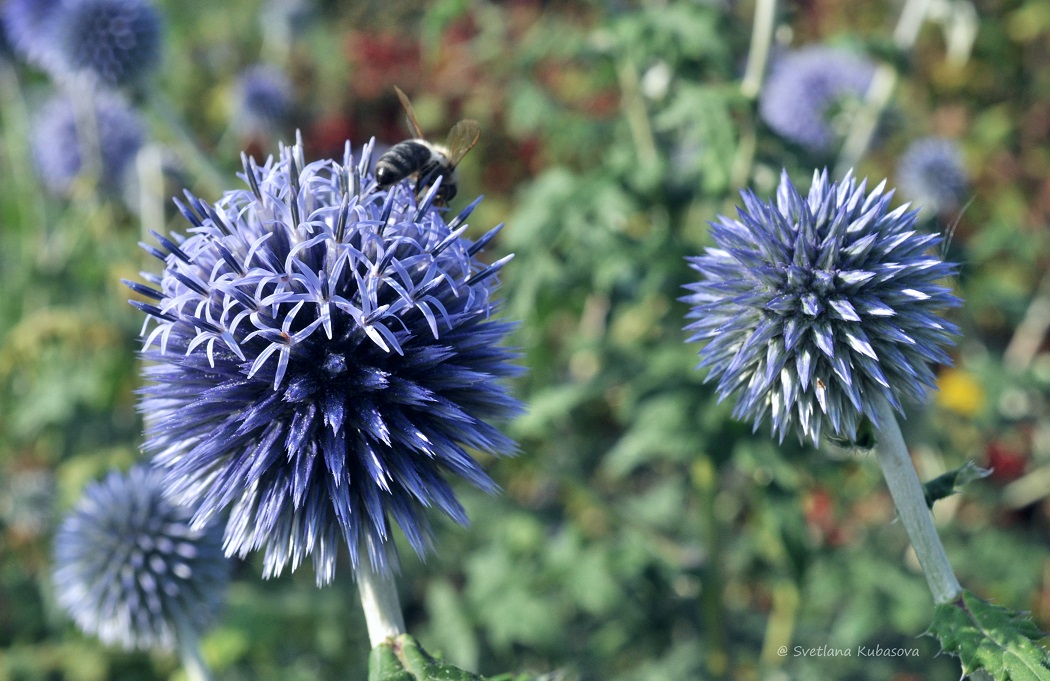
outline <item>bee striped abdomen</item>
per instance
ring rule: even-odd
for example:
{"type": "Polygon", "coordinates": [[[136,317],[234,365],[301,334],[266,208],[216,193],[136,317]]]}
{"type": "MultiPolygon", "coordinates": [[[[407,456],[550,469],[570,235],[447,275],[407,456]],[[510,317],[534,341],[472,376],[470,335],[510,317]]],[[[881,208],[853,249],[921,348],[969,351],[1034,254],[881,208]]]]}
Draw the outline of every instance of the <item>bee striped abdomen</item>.
{"type": "Polygon", "coordinates": [[[432,150],[428,145],[416,140],[406,140],[396,144],[383,154],[376,163],[375,172],[376,180],[381,188],[389,187],[406,178],[417,173],[431,162],[433,154],[432,150]]]}

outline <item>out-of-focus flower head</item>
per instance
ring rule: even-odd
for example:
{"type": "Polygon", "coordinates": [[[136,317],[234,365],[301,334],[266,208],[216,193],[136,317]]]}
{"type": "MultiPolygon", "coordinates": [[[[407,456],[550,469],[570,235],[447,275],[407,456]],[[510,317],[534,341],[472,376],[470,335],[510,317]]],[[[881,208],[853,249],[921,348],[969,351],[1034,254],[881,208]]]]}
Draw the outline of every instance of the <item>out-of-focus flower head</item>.
{"type": "Polygon", "coordinates": [[[816,152],[827,151],[841,135],[841,120],[850,103],[863,97],[874,75],[875,67],[871,61],[840,49],[823,46],[810,46],[785,53],[773,61],[767,81],[759,97],[759,113],[763,120],[777,133],[786,139],[816,152]]]}
{"type": "Polygon", "coordinates": [[[722,217],[711,226],[715,247],[688,261],[702,278],[688,287],[690,341],[708,341],[700,352],[701,366],[710,367],[709,380],[717,378],[719,397],[736,396],[735,418],[753,421],[755,430],[768,416],[781,442],[791,429],[818,444],[822,432],[856,442],[859,424],[866,415],[877,427],[877,400],[885,400],[900,412],[902,399],[921,400],[936,383],[930,364],[951,362],[941,346],[952,343],[959,329],[940,317],[939,311],[961,303],[940,281],[955,272],[955,265],[943,262],[933,251],[943,237],[915,232],[916,213],[903,207],[890,211],[891,194],[882,182],[870,192],[850,174],[840,182],[830,182],[826,172],[815,172],[809,194],[803,198],[783,172],[775,200],[763,203],[751,191],[742,191],[744,205],[737,219],[722,217]]]}
{"type": "Polygon", "coordinates": [[[101,481],[88,486],[70,515],[62,522],[55,539],[55,565],[53,577],[58,602],[84,632],[95,635],[105,643],[129,649],[173,649],[180,634],[200,634],[221,607],[230,567],[222,549],[221,530],[215,525],[201,530],[190,528],[191,509],[172,504],[165,496],[162,473],[142,465],[125,473],[113,472],[101,481]]]}
{"type": "Polygon", "coordinates": [[[57,16],[64,0],[7,0],[0,9],[7,39],[15,53],[27,62],[48,71],[53,69],[57,59],[56,37],[54,28],[57,16]]]}
{"type": "Polygon", "coordinates": [[[40,177],[49,191],[61,195],[69,192],[78,176],[85,171],[94,171],[100,187],[107,192],[119,192],[125,173],[129,170],[144,140],[144,127],[137,114],[118,97],[99,93],[90,101],[80,100],[76,104],[61,96],[45,104],[34,121],[32,132],[32,145],[34,158],[40,177]]]}
{"type": "Polygon", "coordinates": [[[9,532],[21,538],[32,539],[39,536],[50,529],[53,516],[52,510],[55,496],[55,483],[53,474],[47,469],[30,468],[7,471],[0,479],[0,520],[9,532]]]}
{"type": "Polygon", "coordinates": [[[370,145],[356,161],[347,142],[342,162],[326,160],[305,164],[301,142],[260,167],[245,159],[246,189],[230,191],[212,206],[190,195],[180,207],[191,225],[189,238],[156,236],[162,248],[146,248],[165,264],[162,276],[145,275],[151,286],[127,282],[151,303],[132,301],[156,323],[145,336],[146,381],[141,406],[147,425],[146,449],[168,473],[167,480],[177,498],[199,504],[196,522],[205,522],[229,508],[225,539],[230,555],[263,550],[266,577],[312,557],[319,585],[332,580],[340,544],[346,542],[354,566],[367,559],[375,570],[393,567],[391,520],[400,527],[418,554],[429,550],[432,535],[425,511],[433,506],[461,524],[468,520],[447,478],[460,478],[490,493],[497,487],[470,454],[510,455],[516,446],[488,421],[507,418],[520,409],[500,380],[518,373],[513,353],[499,344],[513,325],[493,319],[498,272],[510,256],[486,267],[474,257],[498,231],[498,227],[474,243],[464,237],[465,220],[476,202],[448,223],[432,205],[436,185],[418,204],[408,181],[380,192],[370,172],[370,145]]]}
{"type": "Polygon", "coordinates": [[[266,136],[281,132],[289,123],[292,110],[292,86],[287,76],[281,70],[265,65],[255,65],[244,70],[238,78],[236,88],[236,102],[233,113],[233,126],[244,135],[262,135],[266,136]]]}
{"type": "Polygon", "coordinates": [[[900,159],[897,169],[898,186],[905,197],[919,208],[927,208],[936,213],[954,210],[959,207],[967,191],[968,181],[960,150],[954,141],[938,137],[928,137],[914,141],[906,150],[900,159]]]}
{"type": "Polygon", "coordinates": [[[120,87],[137,85],[158,66],[161,54],[162,28],[160,14],[148,0],[64,0],[63,8],[54,16],[59,77],[85,77],[109,87],[120,87]]]}

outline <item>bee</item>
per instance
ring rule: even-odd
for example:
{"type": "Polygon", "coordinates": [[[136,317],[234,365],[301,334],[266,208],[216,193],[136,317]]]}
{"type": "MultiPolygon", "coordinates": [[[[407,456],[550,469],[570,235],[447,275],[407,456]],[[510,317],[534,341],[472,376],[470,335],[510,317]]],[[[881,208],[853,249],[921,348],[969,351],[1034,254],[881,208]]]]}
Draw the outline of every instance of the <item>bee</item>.
{"type": "Polygon", "coordinates": [[[395,86],[398,97],[406,112],[409,125],[416,137],[396,144],[379,157],[375,167],[375,176],[380,189],[386,189],[407,178],[416,177],[415,191],[418,198],[440,176],[442,181],[434,200],[437,206],[446,205],[457,193],[455,169],[459,162],[476,144],[480,136],[480,126],[476,120],[461,120],[451,129],[443,146],[432,143],[425,139],[409,99],[401,89],[395,86]]]}

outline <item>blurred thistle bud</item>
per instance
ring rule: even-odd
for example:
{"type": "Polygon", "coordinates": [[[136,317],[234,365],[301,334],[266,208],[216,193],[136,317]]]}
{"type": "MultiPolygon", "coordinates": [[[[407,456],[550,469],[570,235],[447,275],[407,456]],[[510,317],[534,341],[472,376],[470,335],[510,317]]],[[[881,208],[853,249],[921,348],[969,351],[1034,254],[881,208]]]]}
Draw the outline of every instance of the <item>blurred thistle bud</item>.
{"type": "Polygon", "coordinates": [[[7,40],[14,53],[28,63],[50,72],[54,69],[58,59],[55,30],[56,19],[64,0],[7,0],[0,9],[7,40]]]}
{"type": "Polygon", "coordinates": [[[840,49],[823,46],[810,46],[782,54],[772,62],[768,79],[759,96],[759,114],[769,127],[782,137],[813,152],[827,152],[847,130],[851,106],[855,106],[863,97],[874,75],[875,67],[871,61],[840,49]]]}
{"type": "Polygon", "coordinates": [[[33,155],[40,177],[48,190],[58,195],[68,195],[78,177],[90,172],[103,191],[110,193],[120,193],[126,172],[133,171],[133,163],[145,136],[142,122],[137,114],[115,95],[96,93],[89,102],[81,99],[75,103],[63,97],[58,97],[45,104],[35,119],[31,133],[33,155]]]}
{"type": "Polygon", "coordinates": [[[180,636],[199,635],[209,624],[221,606],[229,572],[229,562],[223,553],[219,526],[195,530],[189,525],[193,510],[175,505],[165,497],[162,472],[140,465],[126,473],[112,472],[103,480],[89,485],[69,516],[62,522],[55,539],[55,565],[53,577],[58,602],[72,617],[80,629],[106,643],[129,649],[174,649],[180,636]]]}
{"type": "Polygon", "coordinates": [[[144,336],[146,449],[164,470],[175,498],[200,506],[194,521],[202,524],[229,508],[224,542],[229,555],[264,550],[264,574],[269,578],[312,557],[319,585],[332,581],[340,544],[346,543],[355,570],[363,559],[382,573],[394,567],[391,520],[399,526],[416,552],[423,555],[433,543],[425,509],[433,506],[462,525],[468,520],[446,477],[460,478],[489,493],[498,489],[469,451],[499,456],[513,453],[516,445],[488,422],[517,414],[520,406],[500,380],[518,374],[514,352],[500,345],[513,324],[493,319],[498,273],[510,256],[485,267],[475,257],[500,228],[473,242],[463,236],[474,202],[448,224],[431,204],[438,184],[418,203],[408,181],[380,191],[370,171],[371,146],[355,161],[347,142],[342,161],[304,162],[301,141],[261,167],[245,158],[244,177],[250,189],[229,191],[213,206],[191,195],[180,207],[191,226],[189,237],[155,235],[162,248],[144,247],[165,264],[161,276],[144,275],[151,285],[125,282],[150,303],[131,301],[156,323],[144,336]]]}
{"type": "Polygon", "coordinates": [[[246,137],[267,137],[281,132],[290,124],[293,105],[293,97],[292,86],[287,76],[276,68],[264,65],[254,65],[244,70],[237,79],[232,127],[246,137]]]}
{"type": "Polygon", "coordinates": [[[108,87],[122,87],[138,85],[158,67],[161,55],[162,23],[158,10],[147,0],[65,0],[61,9],[54,17],[57,50],[59,54],[57,77],[84,77],[108,87]]]}
{"type": "Polygon", "coordinates": [[[708,380],[717,378],[720,399],[736,396],[734,418],[753,421],[755,430],[768,416],[781,442],[790,430],[818,445],[822,432],[855,443],[864,416],[877,426],[876,398],[880,396],[900,412],[902,399],[922,400],[936,382],[930,363],[951,363],[941,346],[951,344],[960,331],[938,313],[961,302],[938,281],[953,274],[957,268],[931,253],[943,238],[938,234],[924,235],[915,231],[916,212],[888,208],[892,194],[882,182],[868,194],[865,180],[858,184],[850,172],[841,182],[830,182],[826,172],[815,172],[809,194],[803,198],[784,171],[774,201],[763,203],[751,191],[743,191],[739,219],[720,217],[710,231],[716,246],[688,262],[702,277],[682,300],[690,305],[689,342],[708,341],[700,352],[701,366],[710,368],[708,380]]]}
{"type": "Polygon", "coordinates": [[[968,180],[961,153],[956,143],[950,139],[935,137],[928,137],[914,141],[901,156],[897,169],[898,185],[904,197],[913,203],[917,209],[926,209],[938,214],[952,211],[960,207],[967,190],[968,180]]]}

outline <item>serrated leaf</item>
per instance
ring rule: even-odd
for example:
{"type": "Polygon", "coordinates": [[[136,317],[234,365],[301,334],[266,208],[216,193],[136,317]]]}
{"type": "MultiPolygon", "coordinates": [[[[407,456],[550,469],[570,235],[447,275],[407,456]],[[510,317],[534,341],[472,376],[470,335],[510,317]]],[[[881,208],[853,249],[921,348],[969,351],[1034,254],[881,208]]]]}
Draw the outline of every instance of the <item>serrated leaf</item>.
{"type": "Polygon", "coordinates": [[[383,643],[371,650],[369,665],[369,681],[530,681],[530,677],[511,674],[504,674],[487,679],[479,675],[441,662],[427,653],[417,641],[406,633],[394,639],[383,643]]]}
{"type": "Polygon", "coordinates": [[[965,591],[958,602],[940,605],[936,608],[934,621],[927,633],[940,640],[943,651],[960,657],[964,674],[968,675],[982,669],[998,681],[1050,681],[1050,653],[1034,643],[1046,635],[1025,615],[986,602],[965,591]]]}
{"type": "Polygon", "coordinates": [[[991,474],[992,469],[980,468],[973,461],[969,461],[961,467],[943,474],[924,484],[924,492],[927,505],[932,509],[934,503],[939,500],[955,494],[964,486],[976,480],[982,479],[991,474]]]}

